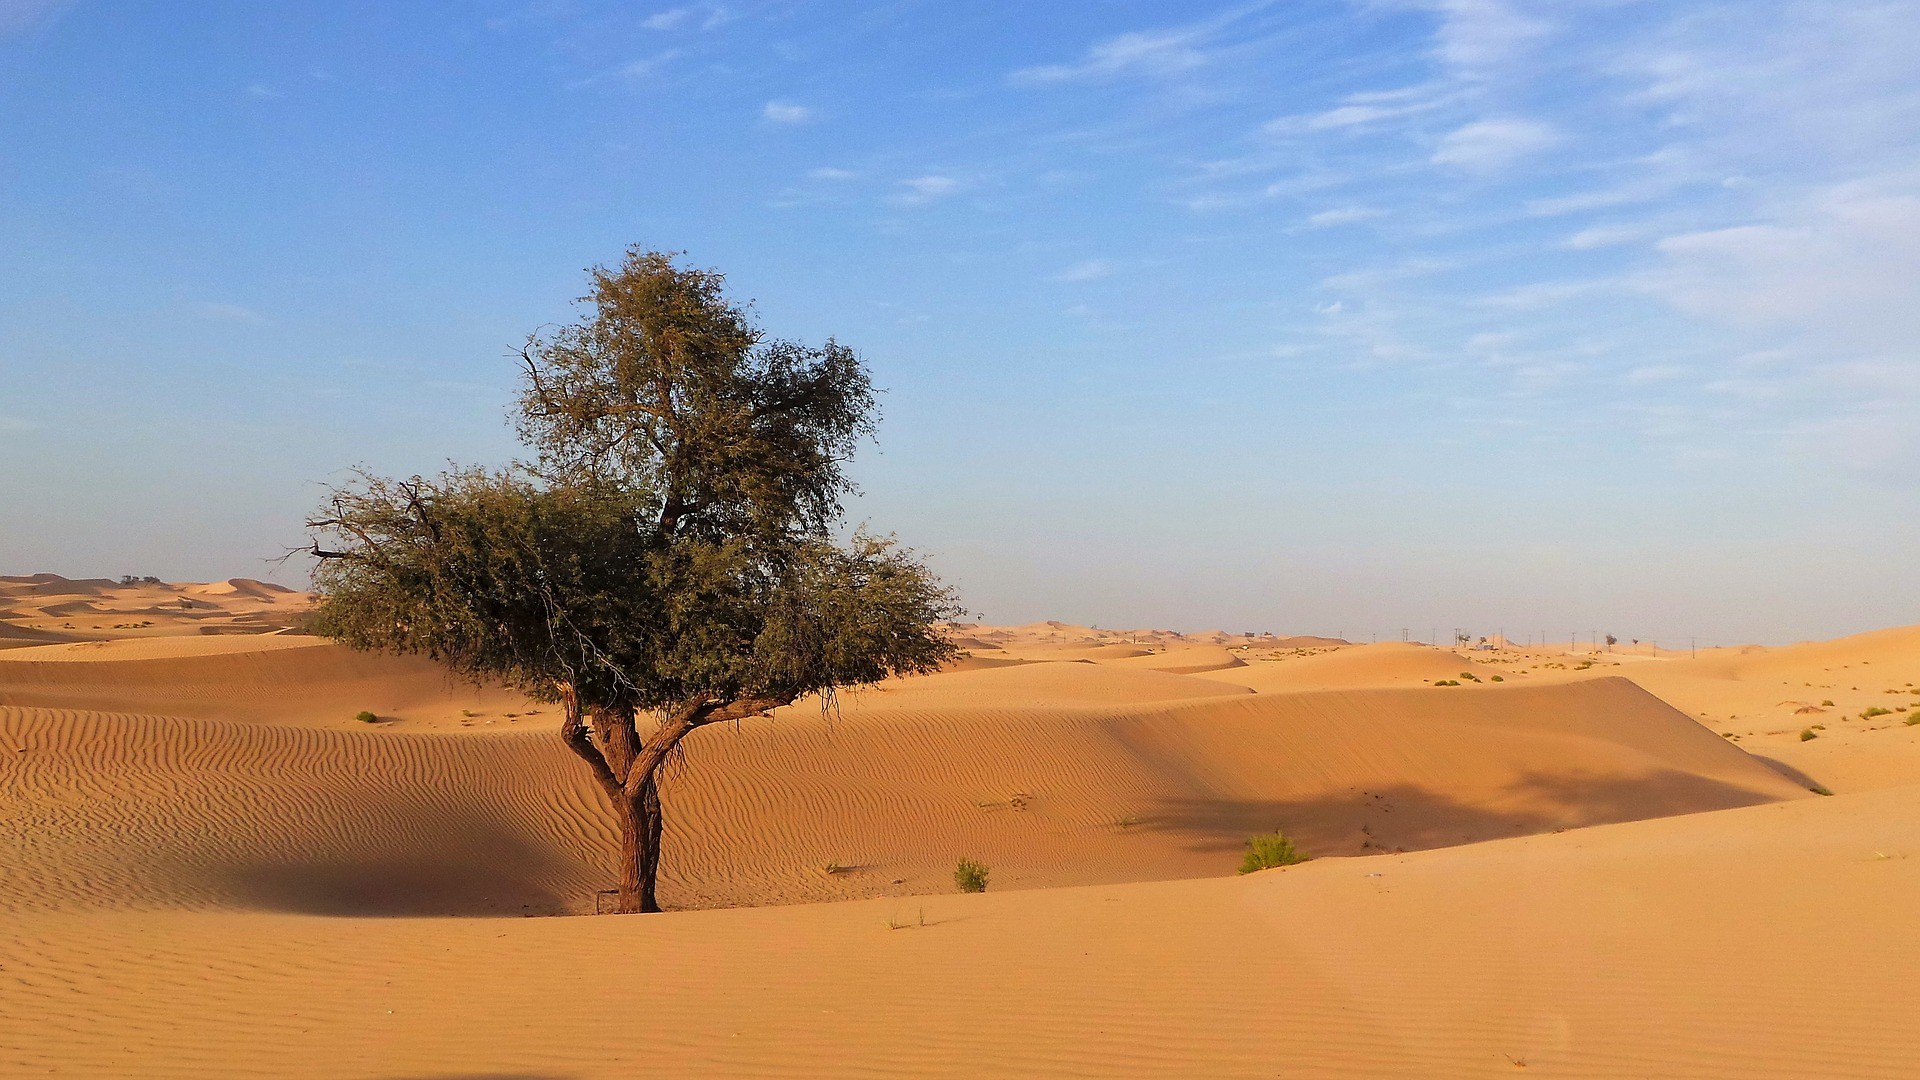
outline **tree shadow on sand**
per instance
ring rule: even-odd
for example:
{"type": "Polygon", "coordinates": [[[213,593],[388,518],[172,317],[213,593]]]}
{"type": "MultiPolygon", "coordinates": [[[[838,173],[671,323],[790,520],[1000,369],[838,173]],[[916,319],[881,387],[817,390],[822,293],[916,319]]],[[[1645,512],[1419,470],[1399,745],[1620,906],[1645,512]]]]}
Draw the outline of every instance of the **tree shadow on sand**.
{"type": "MultiPolygon", "coordinates": [[[[274,853],[266,858],[236,859],[198,871],[233,903],[258,910],[332,916],[514,916],[563,914],[577,907],[583,890],[571,885],[586,868],[562,846],[528,828],[497,818],[467,816],[452,821],[441,815],[430,832],[398,825],[389,830],[362,828],[334,840],[325,851],[274,853]]],[[[406,820],[412,807],[398,800],[372,813],[375,820],[406,820]]]]}

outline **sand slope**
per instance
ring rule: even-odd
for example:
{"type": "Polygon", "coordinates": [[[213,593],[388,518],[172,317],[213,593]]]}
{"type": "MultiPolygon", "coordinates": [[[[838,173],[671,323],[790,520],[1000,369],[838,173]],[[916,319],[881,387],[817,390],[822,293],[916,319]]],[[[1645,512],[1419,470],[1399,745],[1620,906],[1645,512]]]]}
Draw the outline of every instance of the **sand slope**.
{"type": "Polygon", "coordinates": [[[1323,861],[1251,877],[617,918],[537,920],[381,920],[217,913],[15,915],[0,945],[0,1074],[115,1077],[518,1077],[733,1076],[1406,1077],[1896,1078],[1920,1074],[1920,1015],[1909,999],[1920,939],[1911,929],[1911,899],[1920,889],[1920,788],[1779,804],[1382,858],[1323,861]]]}
{"type": "MultiPolygon", "coordinates": [[[[665,789],[670,809],[663,896],[674,907],[751,904],[941,891],[958,857],[988,861],[998,888],[1023,888],[1230,873],[1246,835],[1282,826],[1310,852],[1327,855],[1424,848],[1589,824],[1803,797],[1806,792],[1622,679],[1516,689],[1389,690],[1213,697],[1148,705],[966,706],[927,700],[942,683],[972,684],[1039,673],[1169,679],[1181,677],[1060,663],[910,680],[904,698],[855,701],[835,715],[802,708],[697,735],[665,789]]],[[[0,711],[0,857],[14,871],[0,887],[0,909],[204,906],[380,913],[585,910],[609,880],[612,834],[597,791],[549,730],[484,738],[12,707],[0,711]]],[[[84,666],[3,664],[0,673],[84,666]]],[[[252,658],[301,657],[312,650],[280,650],[252,658]]]]}

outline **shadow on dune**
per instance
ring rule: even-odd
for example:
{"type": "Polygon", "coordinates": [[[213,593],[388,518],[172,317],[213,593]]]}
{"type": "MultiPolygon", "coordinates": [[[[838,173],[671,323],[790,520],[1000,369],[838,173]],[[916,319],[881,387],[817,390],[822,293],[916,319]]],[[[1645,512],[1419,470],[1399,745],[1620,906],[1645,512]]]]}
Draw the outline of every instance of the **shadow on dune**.
{"type": "Polygon", "coordinates": [[[1817,781],[1803,772],[1776,759],[1757,754],[1751,754],[1755,759],[1771,768],[1793,782],[1811,790],[1819,785],[1817,781]]]}
{"type": "Polygon", "coordinates": [[[1140,827],[1187,834],[1187,850],[1228,854],[1241,850],[1248,835],[1280,829],[1310,854],[1331,856],[1419,850],[1588,826],[1740,807],[1775,801],[1774,796],[1708,778],[1667,769],[1635,777],[1528,774],[1486,799],[1469,803],[1440,792],[1409,785],[1372,787],[1296,800],[1176,800],[1164,802],[1140,827]]]}
{"type": "Polygon", "coordinates": [[[292,852],[212,867],[202,873],[236,905],[267,911],[334,916],[509,916],[566,914],[588,898],[563,884],[578,876],[580,867],[550,843],[499,820],[434,818],[399,800],[371,812],[389,828],[362,828],[348,850],[292,852]]]}

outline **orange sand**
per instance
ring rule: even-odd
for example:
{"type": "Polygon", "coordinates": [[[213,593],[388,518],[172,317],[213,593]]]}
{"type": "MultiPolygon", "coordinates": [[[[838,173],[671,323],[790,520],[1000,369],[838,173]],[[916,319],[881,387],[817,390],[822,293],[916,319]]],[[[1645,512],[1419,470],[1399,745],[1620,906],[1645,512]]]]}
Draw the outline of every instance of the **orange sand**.
{"type": "Polygon", "coordinates": [[[254,584],[123,586],[0,577],[0,755],[0,1075],[420,1077],[783,1076],[1905,1076],[1920,1072],[1920,1019],[1906,999],[1920,939],[1909,927],[1920,863],[1920,694],[1920,629],[1777,649],[1704,651],[1698,660],[1119,631],[1064,626],[955,628],[976,655],[958,667],[698,734],[669,786],[663,917],[497,918],[587,911],[610,880],[612,833],[598,793],[553,736],[554,712],[503,689],[459,684],[425,661],[355,654],[294,632],[305,597],[254,584]],[[1280,826],[1316,861],[1245,878],[1231,876],[1246,835],[1280,826]],[[951,896],[950,870],[961,855],[993,867],[987,896],[951,896]]]}

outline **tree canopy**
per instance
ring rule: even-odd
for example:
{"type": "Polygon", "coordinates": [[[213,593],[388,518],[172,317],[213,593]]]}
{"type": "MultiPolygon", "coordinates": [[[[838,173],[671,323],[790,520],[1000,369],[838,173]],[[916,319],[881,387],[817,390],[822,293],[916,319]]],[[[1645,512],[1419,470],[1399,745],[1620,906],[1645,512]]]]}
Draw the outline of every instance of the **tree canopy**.
{"type": "Polygon", "coordinates": [[[841,542],[832,534],[852,485],[844,469],[859,441],[875,429],[875,397],[866,370],[852,350],[833,341],[816,348],[765,337],[742,306],[727,300],[719,273],[680,267],[670,255],[635,248],[618,267],[593,269],[582,320],[529,338],[522,349],[517,427],[533,459],[504,469],[455,468],[434,478],[387,479],[366,472],[330,491],[312,520],[317,631],[355,647],[428,655],[471,677],[497,679],[565,707],[562,734],[612,800],[623,825],[622,910],[653,910],[660,830],[658,770],[688,734],[707,724],[763,713],[810,693],[938,667],[956,654],[936,624],[959,613],[952,595],[910,550],[861,530],[841,542]]]}

